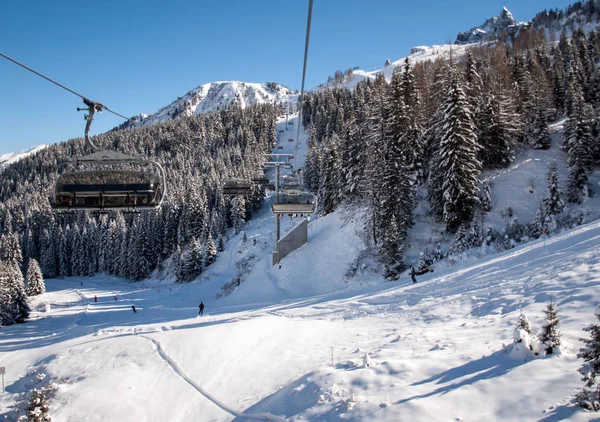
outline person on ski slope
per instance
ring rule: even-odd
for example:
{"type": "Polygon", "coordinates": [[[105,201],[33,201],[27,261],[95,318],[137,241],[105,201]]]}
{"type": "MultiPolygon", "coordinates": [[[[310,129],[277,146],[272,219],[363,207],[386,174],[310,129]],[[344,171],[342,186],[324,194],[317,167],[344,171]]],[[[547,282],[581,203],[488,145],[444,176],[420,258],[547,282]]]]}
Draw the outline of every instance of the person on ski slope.
{"type": "Polygon", "coordinates": [[[417,281],[415,275],[415,270],[411,265],[409,273],[411,277],[413,283],[417,283],[417,281]]]}
{"type": "Polygon", "coordinates": [[[202,316],[203,314],[203,313],[205,306],[203,302],[201,301],[199,305],[199,315],[202,316]]]}

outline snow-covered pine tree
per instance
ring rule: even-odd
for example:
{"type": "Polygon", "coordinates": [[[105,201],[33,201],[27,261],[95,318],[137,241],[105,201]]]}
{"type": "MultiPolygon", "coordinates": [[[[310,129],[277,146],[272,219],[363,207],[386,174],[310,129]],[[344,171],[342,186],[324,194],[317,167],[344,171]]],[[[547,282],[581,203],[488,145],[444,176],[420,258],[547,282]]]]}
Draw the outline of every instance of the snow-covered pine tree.
{"type": "Polygon", "coordinates": [[[481,181],[481,186],[479,191],[480,195],[479,201],[480,203],[480,207],[482,212],[487,212],[491,211],[492,207],[492,202],[491,187],[487,181],[481,181]]]}
{"type": "Polygon", "coordinates": [[[520,116],[514,111],[514,107],[511,98],[499,91],[488,96],[481,111],[481,124],[479,128],[479,140],[481,161],[484,167],[489,168],[502,168],[506,167],[514,160],[515,148],[522,135],[520,124],[520,116]]]}
{"type": "Polygon", "coordinates": [[[448,84],[447,97],[442,107],[444,117],[440,121],[441,127],[439,145],[435,151],[430,170],[429,187],[430,201],[435,215],[441,216],[446,225],[446,230],[451,233],[455,233],[463,222],[467,222],[471,219],[474,207],[478,200],[477,177],[481,170],[481,164],[477,157],[479,151],[472,113],[461,85],[456,68],[451,66],[448,84]]]}
{"type": "Polygon", "coordinates": [[[15,323],[23,323],[29,318],[31,310],[29,305],[27,296],[25,292],[24,288],[20,288],[15,291],[14,296],[14,317],[15,323]]]}
{"type": "Polygon", "coordinates": [[[245,201],[244,197],[238,195],[234,197],[231,201],[231,216],[235,234],[239,234],[241,231],[245,223],[246,212],[245,201]]]}
{"type": "Polygon", "coordinates": [[[71,275],[71,256],[72,258],[70,241],[71,235],[71,230],[69,225],[67,225],[63,233],[62,227],[59,227],[59,236],[60,240],[59,249],[59,276],[64,278],[71,275]]]}
{"type": "Polygon", "coordinates": [[[339,153],[339,147],[341,142],[337,134],[333,134],[332,138],[322,149],[320,182],[318,194],[318,205],[320,212],[324,215],[328,214],[334,211],[342,200],[342,186],[341,159],[339,153]]]}
{"type": "Polygon", "coordinates": [[[522,313],[521,313],[519,317],[519,322],[518,320],[517,328],[521,329],[525,331],[530,335],[532,334],[531,327],[530,323],[527,317],[527,316],[522,313]]]}
{"type": "Polygon", "coordinates": [[[593,161],[593,142],[590,113],[586,104],[584,104],[582,97],[576,96],[568,122],[569,130],[565,130],[565,138],[562,144],[566,146],[570,174],[567,195],[568,202],[581,203],[589,196],[588,189],[588,179],[587,174],[591,169],[593,161]]]}
{"type": "Polygon", "coordinates": [[[204,260],[203,256],[202,245],[200,241],[196,239],[193,239],[190,246],[189,252],[184,257],[183,273],[180,277],[182,281],[191,281],[198,277],[202,272],[204,268],[204,260]]]}
{"type": "Polygon", "coordinates": [[[38,263],[35,259],[30,259],[28,266],[26,279],[27,283],[26,288],[26,292],[28,296],[33,296],[45,293],[45,286],[44,281],[40,267],[38,263]]]}
{"type": "Polygon", "coordinates": [[[221,234],[219,234],[217,248],[218,252],[223,252],[224,250],[224,243],[223,238],[221,234]]]}
{"type": "MultiPolygon", "coordinates": [[[[56,252],[54,238],[51,238],[50,233],[48,229],[44,228],[42,234],[40,241],[40,249],[41,247],[40,256],[40,261],[42,272],[48,278],[53,278],[58,275],[57,260],[57,254],[56,252]]],[[[53,226],[52,230],[55,235],[55,229],[53,226]]]]}
{"type": "Polygon", "coordinates": [[[374,243],[378,244],[380,240],[380,234],[379,229],[382,224],[382,200],[381,196],[382,186],[382,181],[385,170],[383,164],[385,154],[386,144],[389,132],[387,124],[389,123],[388,115],[389,111],[387,88],[387,84],[383,75],[379,74],[372,85],[371,91],[371,99],[368,111],[368,123],[366,143],[366,164],[364,173],[366,190],[366,200],[369,205],[370,212],[367,215],[365,225],[370,228],[374,243]]]}
{"type": "Polygon", "coordinates": [[[384,272],[384,276],[393,280],[397,280],[400,273],[406,269],[403,257],[403,245],[397,235],[398,231],[398,228],[395,216],[393,214],[388,222],[388,229],[384,231],[381,236],[380,251],[381,260],[385,267],[384,272]]]}
{"type": "MultiPolygon", "coordinates": [[[[584,363],[579,371],[585,384],[584,388],[577,395],[577,401],[579,405],[589,410],[600,411],[600,386],[596,379],[600,374],[600,324],[591,324],[583,329],[585,331],[589,333],[590,339],[582,339],[586,347],[581,348],[577,356],[583,359],[584,363]]],[[[596,308],[595,315],[600,322],[600,307],[596,308]]]]}
{"type": "Polygon", "coordinates": [[[537,103],[532,113],[534,114],[533,120],[530,125],[527,126],[525,133],[525,142],[534,148],[544,150],[551,148],[551,141],[549,127],[547,121],[545,109],[537,103]]]}
{"type": "Polygon", "coordinates": [[[26,417],[27,422],[50,422],[51,418],[49,414],[49,407],[44,389],[39,389],[33,389],[28,405],[26,409],[26,417]]]}
{"type": "Polygon", "coordinates": [[[468,233],[469,227],[463,222],[456,233],[454,241],[450,249],[450,253],[456,255],[460,254],[470,248],[469,244],[468,233]]]}
{"type": "Polygon", "coordinates": [[[544,312],[546,319],[546,323],[543,325],[542,332],[539,337],[540,343],[545,349],[547,354],[552,354],[554,351],[561,343],[560,339],[561,335],[558,329],[559,319],[557,314],[558,310],[554,302],[552,300],[547,306],[544,312]]]}
{"type": "Polygon", "coordinates": [[[209,233],[206,244],[206,248],[205,267],[207,267],[213,263],[216,259],[217,254],[218,252],[213,239],[212,234],[209,233]]]}
{"type": "Polygon", "coordinates": [[[0,326],[7,326],[15,323],[13,313],[11,312],[12,306],[12,277],[13,271],[7,262],[0,261],[0,326]]]}
{"type": "Polygon", "coordinates": [[[321,153],[316,141],[316,135],[314,127],[310,129],[309,146],[305,162],[304,173],[304,183],[306,187],[310,192],[317,193],[319,187],[320,165],[320,161],[321,153]]]}
{"type": "Polygon", "coordinates": [[[561,197],[561,193],[559,187],[557,167],[555,162],[553,162],[550,167],[547,177],[547,183],[548,195],[542,202],[541,207],[544,215],[555,215],[560,213],[565,209],[565,204],[561,197]]]}

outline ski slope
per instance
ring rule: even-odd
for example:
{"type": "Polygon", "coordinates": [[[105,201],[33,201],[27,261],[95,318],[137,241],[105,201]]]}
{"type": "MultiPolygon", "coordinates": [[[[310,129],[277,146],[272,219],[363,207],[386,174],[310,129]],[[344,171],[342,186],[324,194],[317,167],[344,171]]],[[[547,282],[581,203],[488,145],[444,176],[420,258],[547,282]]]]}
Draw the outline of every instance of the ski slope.
{"type": "MultiPolygon", "coordinates": [[[[590,414],[569,404],[580,385],[577,354],[583,327],[593,321],[593,311],[600,298],[600,223],[595,222],[544,241],[534,242],[464,267],[440,267],[413,286],[404,276],[399,282],[355,285],[340,290],[335,281],[307,272],[314,285],[330,285],[329,294],[299,295],[290,281],[249,279],[229,297],[218,301],[204,294],[215,279],[187,285],[162,284],[158,282],[131,283],[104,276],[47,281],[48,293],[33,299],[33,320],[3,329],[0,338],[0,365],[6,367],[6,394],[0,396],[0,415],[15,421],[15,411],[30,389],[52,382],[58,385],[50,408],[55,421],[186,421],[191,420],[222,421],[241,420],[383,421],[411,419],[415,421],[478,420],[521,421],[590,420],[590,414]],[[551,298],[558,304],[563,344],[560,354],[516,361],[503,353],[503,343],[509,344],[520,310],[528,316],[536,333],[542,328],[542,309],[551,298]],[[285,300],[273,295],[270,299],[252,284],[278,287],[285,300]],[[206,315],[198,318],[198,301],[207,303],[206,315]],[[370,368],[362,365],[366,353],[372,359],[370,368]]],[[[306,268],[311,265],[310,243],[303,247],[307,254],[294,257],[306,268]]],[[[343,272],[332,259],[330,272],[343,272]]],[[[336,236],[333,230],[313,236],[336,236]]]]}

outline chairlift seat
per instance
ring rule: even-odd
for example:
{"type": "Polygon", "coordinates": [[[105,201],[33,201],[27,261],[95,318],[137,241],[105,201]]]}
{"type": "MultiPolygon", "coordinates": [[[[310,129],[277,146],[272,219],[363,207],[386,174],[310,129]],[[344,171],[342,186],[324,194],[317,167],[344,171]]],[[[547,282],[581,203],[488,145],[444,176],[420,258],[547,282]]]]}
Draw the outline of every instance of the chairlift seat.
{"type": "Polygon", "coordinates": [[[244,179],[230,179],[225,182],[222,191],[224,195],[251,195],[253,191],[253,186],[252,181],[244,179]]]}
{"type": "Polygon", "coordinates": [[[303,192],[299,194],[291,195],[284,192],[276,194],[271,197],[271,209],[274,214],[310,214],[315,212],[316,206],[316,198],[314,194],[306,192],[303,192]]]}
{"type": "Polygon", "coordinates": [[[111,209],[134,208],[154,208],[159,205],[161,188],[158,175],[146,172],[102,170],[98,171],[92,171],[65,173],[59,176],[55,187],[53,208],[58,209],[111,209]]]}

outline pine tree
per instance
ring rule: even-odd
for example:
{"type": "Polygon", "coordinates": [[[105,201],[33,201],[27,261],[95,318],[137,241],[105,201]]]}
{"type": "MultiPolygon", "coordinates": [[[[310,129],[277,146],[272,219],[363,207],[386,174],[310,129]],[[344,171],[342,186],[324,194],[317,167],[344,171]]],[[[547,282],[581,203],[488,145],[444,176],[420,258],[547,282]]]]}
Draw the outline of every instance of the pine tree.
{"type": "Polygon", "coordinates": [[[29,305],[27,296],[23,288],[21,288],[15,291],[14,298],[14,319],[16,323],[23,323],[29,318],[31,310],[29,305]]]}
{"type": "Polygon", "coordinates": [[[319,186],[320,164],[320,158],[321,154],[317,145],[314,128],[312,128],[310,134],[309,147],[305,162],[304,175],[304,183],[306,187],[310,192],[317,193],[319,186]]]}
{"type": "Polygon", "coordinates": [[[547,197],[542,202],[541,207],[542,215],[544,216],[560,214],[565,208],[565,204],[561,197],[561,193],[559,187],[557,168],[556,163],[552,163],[552,164],[547,175],[548,191],[547,197]]]}
{"type": "Polygon", "coordinates": [[[26,288],[26,292],[28,296],[33,296],[45,293],[45,286],[41,270],[39,265],[35,259],[30,259],[27,271],[27,275],[26,277],[27,283],[26,288]]]}
{"type": "Polygon", "coordinates": [[[489,95],[485,104],[481,112],[483,124],[479,128],[479,140],[481,159],[483,166],[490,168],[507,167],[514,159],[515,149],[517,142],[521,136],[521,130],[519,126],[520,117],[512,110],[514,108],[509,97],[500,93],[493,95],[489,95]]]}
{"type": "Polygon", "coordinates": [[[381,260],[385,266],[384,276],[393,280],[397,280],[399,275],[406,267],[403,260],[403,246],[397,236],[398,229],[395,217],[392,215],[388,225],[388,229],[382,233],[381,250],[381,260]]]}
{"type": "Polygon", "coordinates": [[[526,130],[525,137],[525,142],[534,148],[544,150],[551,148],[551,141],[549,129],[544,109],[539,106],[535,108],[533,121],[526,130]]]}
{"type": "Polygon", "coordinates": [[[563,144],[567,150],[570,173],[567,195],[568,202],[581,203],[589,196],[588,191],[588,180],[587,173],[591,170],[593,159],[592,152],[593,144],[593,140],[591,132],[591,121],[587,107],[583,102],[583,98],[577,97],[572,112],[567,125],[569,129],[565,131],[565,137],[563,144]]]}
{"type": "Polygon", "coordinates": [[[474,207],[478,200],[477,177],[481,169],[481,164],[477,157],[478,151],[477,137],[473,123],[473,116],[461,86],[455,69],[451,67],[446,100],[443,106],[443,118],[440,122],[440,129],[441,137],[431,165],[429,181],[430,200],[434,213],[446,223],[446,230],[451,233],[456,233],[462,222],[471,220],[474,207]]]}
{"type": "Polygon", "coordinates": [[[237,196],[232,199],[231,204],[231,215],[235,234],[239,234],[241,231],[245,223],[246,212],[245,207],[246,203],[244,197],[240,196],[237,196]]]}
{"type": "Polygon", "coordinates": [[[530,335],[532,334],[531,327],[528,319],[527,316],[522,313],[521,313],[519,317],[519,321],[517,327],[519,329],[521,329],[525,331],[530,335]]]}
{"type": "Polygon", "coordinates": [[[7,326],[15,323],[14,314],[12,311],[12,303],[13,299],[12,294],[12,282],[13,284],[12,276],[13,272],[10,266],[6,262],[0,261],[0,326],[7,326]]]}
{"type": "Polygon", "coordinates": [[[209,234],[206,245],[206,251],[205,266],[207,267],[213,263],[216,259],[217,254],[218,252],[214,242],[211,234],[209,232],[209,234]]]}
{"type": "Polygon", "coordinates": [[[34,389],[31,396],[26,410],[27,414],[27,422],[47,422],[51,421],[51,417],[49,415],[49,407],[44,389],[34,389]]]}
{"type": "Polygon", "coordinates": [[[49,229],[44,229],[42,233],[41,242],[40,260],[42,272],[47,278],[53,278],[58,275],[57,262],[57,254],[55,248],[55,241],[50,236],[49,229]]]}
{"type": "Polygon", "coordinates": [[[480,203],[481,211],[488,212],[492,210],[492,200],[491,189],[490,184],[485,181],[482,182],[482,187],[480,190],[480,203]]]}
{"type": "MultiPolygon", "coordinates": [[[[585,383],[583,390],[577,395],[577,400],[579,405],[587,409],[596,411],[600,410],[600,386],[597,381],[597,378],[600,374],[600,324],[591,324],[582,330],[589,332],[590,339],[582,339],[586,347],[581,348],[577,356],[583,359],[584,363],[578,372],[583,376],[582,379],[585,383]]],[[[595,313],[596,318],[600,321],[600,306],[595,313]]]]}
{"type": "Polygon", "coordinates": [[[322,149],[321,168],[320,182],[318,194],[318,205],[321,213],[325,215],[334,211],[342,200],[341,191],[341,162],[338,149],[340,141],[335,133],[327,146],[322,149]]]}
{"type": "Polygon", "coordinates": [[[558,331],[559,319],[557,315],[558,310],[555,304],[551,300],[544,311],[546,318],[546,322],[543,326],[543,330],[539,337],[541,344],[545,346],[547,354],[552,354],[555,348],[561,345],[560,336],[560,332],[558,331]]]}

